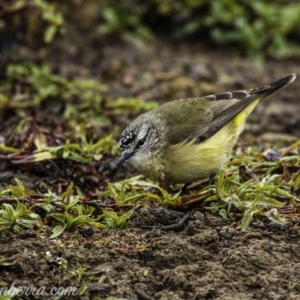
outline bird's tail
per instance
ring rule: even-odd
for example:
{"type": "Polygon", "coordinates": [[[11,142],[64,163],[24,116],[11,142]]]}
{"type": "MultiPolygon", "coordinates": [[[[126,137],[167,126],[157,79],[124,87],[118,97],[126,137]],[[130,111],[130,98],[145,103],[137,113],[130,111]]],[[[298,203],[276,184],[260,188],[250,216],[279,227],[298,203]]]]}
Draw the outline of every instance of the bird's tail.
{"type": "Polygon", "coordinates": [[[264,99],[264,98],[278,90],[283,87],[291,83],[295,80],[296,76],[296,74],[288,74],[266,85],[259,88],[252,89],[249,94],[252,95],[256,94],[261,94],[259,98],[261,98],[260,100],[264,99]]]}
{"type": "Polygon", "coordinates": [[[214,117],[208,129],[205,133],[202,138],[202,141],[212,136],[221,129],[221,128],[233,119],[237,129],[237,136],[243,130],[243,126],[248,116],[253,110],[259,102],[268,96],[272,94],[281,88],[289,84],[295,80],[296,76],[295,74],[289,74],[278,79],[272,82],[267,85],[261,87],[246,91],[246,96],[214,117]]]}

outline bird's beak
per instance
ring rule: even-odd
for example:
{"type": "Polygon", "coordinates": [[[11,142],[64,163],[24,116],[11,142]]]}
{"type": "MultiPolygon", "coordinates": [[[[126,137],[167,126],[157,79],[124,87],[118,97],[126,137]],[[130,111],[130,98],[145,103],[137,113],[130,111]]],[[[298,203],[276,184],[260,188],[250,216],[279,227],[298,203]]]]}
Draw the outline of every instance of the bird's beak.
{"type": "Polygon", "coordinates": [[[121,156],[116,165],[116,167],[118,167],[124,162],[134,155],[134,152],[130,152],[132,153],[126,153],[121,156]]]}

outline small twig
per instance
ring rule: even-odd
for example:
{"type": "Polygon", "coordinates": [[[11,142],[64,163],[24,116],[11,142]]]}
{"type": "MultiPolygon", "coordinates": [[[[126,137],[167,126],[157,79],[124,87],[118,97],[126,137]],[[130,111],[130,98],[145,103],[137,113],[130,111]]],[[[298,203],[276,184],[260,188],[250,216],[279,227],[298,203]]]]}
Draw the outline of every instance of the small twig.
{"type": "Polygon", "coordinates": [[[207,193],[199,195],[198,194],[187,196],[182,198],[182,206],[187,206],[198,202],[201,201],[205,200],[206,198],[211,196],[215,194],[215,191],[211,190],[208,190],[207,193]]]}
{"type": "Polygon", "coordinates": [[[13,198],[9,198],[1,197],[0,200],[1,203],[15,203],[19,201],[19,202],[30,203],[33,201],[32,199],[28,198],[17,198],[19,199],[13,198]]]}
{"type": "Polygon", "coordinates": [[[190,220],[194,220],[195,218],[192,216],[188,214],[186,214],[178,222],[174,224],[163,226],[161,226],[161,229],[165,231],[171,231],[171,230],[175,231],[179,231],[183,230],[185,224],[190,220]]]}

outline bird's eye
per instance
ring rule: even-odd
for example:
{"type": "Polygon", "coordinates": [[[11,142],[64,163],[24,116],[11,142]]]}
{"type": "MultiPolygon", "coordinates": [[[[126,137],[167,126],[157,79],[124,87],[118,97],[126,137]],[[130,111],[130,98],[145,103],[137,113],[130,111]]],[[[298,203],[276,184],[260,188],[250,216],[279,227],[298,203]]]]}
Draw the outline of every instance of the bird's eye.
{"type": "Polygon", "coordinates": [[[145,138],[138,140],[138,146],[142,146],[145,142],[145,138]]]}

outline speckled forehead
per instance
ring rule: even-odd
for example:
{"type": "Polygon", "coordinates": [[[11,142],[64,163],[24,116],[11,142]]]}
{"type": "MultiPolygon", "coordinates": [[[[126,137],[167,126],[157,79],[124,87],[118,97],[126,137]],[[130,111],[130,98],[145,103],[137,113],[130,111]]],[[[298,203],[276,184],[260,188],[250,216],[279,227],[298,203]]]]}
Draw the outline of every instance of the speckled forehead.
{"type": "Polygon", "coordinates": [[[133,141],[134,141],[135,137],[135,134],[131,131],[125,130],[122,134],[122,135],[119,142],[120,147],[121,151],[123,151],[128,148],[129,148],[129,144],[133,141]]]}

